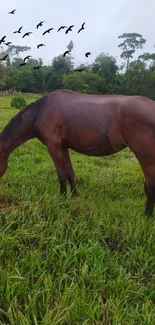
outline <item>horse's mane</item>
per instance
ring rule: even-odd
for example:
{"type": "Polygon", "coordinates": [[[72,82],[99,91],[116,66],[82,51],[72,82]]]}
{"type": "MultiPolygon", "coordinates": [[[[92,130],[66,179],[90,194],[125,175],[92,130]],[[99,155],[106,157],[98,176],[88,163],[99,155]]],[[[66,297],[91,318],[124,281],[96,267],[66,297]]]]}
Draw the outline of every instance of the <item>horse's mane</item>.
{"type": "Polygon", "coordinates": [[[33,102],[28,105],[13,117],[4,128],[1,133],[0,136],[3,137],[8,136],[15,132],[17,132],[21,125],[24,120],[24,116],[27,112],[30,113],[29,116],[29,125],[31,126],[34,121],[36,117],[39,113],[41,108],[45,101],[47,96],[42,96],[42,97],[33,102]]]}

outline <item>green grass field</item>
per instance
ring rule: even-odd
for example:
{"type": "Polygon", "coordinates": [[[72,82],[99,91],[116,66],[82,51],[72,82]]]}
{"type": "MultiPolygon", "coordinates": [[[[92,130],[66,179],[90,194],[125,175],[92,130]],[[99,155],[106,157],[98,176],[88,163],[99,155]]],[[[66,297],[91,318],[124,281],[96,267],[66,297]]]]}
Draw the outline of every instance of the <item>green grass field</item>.
{"type": "MultiPolygon", "coordinates": [[[[7,172],[0,181],[0,324],[23,325],[54,325],[58,324],[69,325],[120,325],[155,324],[155,213],[153,218],[147,221],[144,215],[145,197],[143,190],[143,176],[140,166],[132,153],[127,149],[112,156],[101,158],[88,157],[71,151],[71,156],[75,173],[79,197],[71,200],[69,188],[67,200],[63,200],[59,194],[59,186],[54,165],[45,147],[37,140],[31,140],[15,150],[9,157],[9,163],[7,172]]],[[[18,111],[10,107],[11,96],[5,97],[0,96],[0,132],[6,124],[18,111]]],[[[25,95],[29,102],[35,100],[37,95],[25,95]]]]}

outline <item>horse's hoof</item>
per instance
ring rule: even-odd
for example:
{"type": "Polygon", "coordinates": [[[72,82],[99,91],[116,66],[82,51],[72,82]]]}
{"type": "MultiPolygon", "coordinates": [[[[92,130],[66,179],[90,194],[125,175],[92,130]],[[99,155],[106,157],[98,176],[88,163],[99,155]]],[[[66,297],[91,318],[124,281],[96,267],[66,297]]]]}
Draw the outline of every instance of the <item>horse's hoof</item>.
{"type": "Polygon", "coordinates": [[[71,194],[72,198],[75,198],[79,196],[77,192],[75,191],[74,190],[71,194]]]}

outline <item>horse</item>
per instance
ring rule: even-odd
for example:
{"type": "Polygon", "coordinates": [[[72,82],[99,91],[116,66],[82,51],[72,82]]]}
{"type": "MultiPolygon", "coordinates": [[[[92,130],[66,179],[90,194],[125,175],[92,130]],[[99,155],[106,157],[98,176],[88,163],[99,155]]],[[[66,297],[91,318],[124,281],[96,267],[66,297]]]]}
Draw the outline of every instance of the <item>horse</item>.
{"type": "Polygon", "coordinates": [[[65,198],[67,194],[67,181],[69,182],[71,191],[73,197],[78,195],[75,183],[75,177],[69,153],[69,149],[90,156],[102,157],[116,153],[127,147],[132,151],[139,162],[144,175],[144,190],[146,195],[146,199],[145,215],[148,217],[152,216],[155,202],[155,102],[149,98],[141,96],[84,94],[65,89],[59,89],[39,98],[39,99],[27,106],[14,116],[4,128],[0,134],[0,176],[3,176],[7,169],[9,156],[13,150],[25,142],[33,138],[39,139],[46,147],[54,163],[57,172],[60,188],[60,192],[65,198]]]}

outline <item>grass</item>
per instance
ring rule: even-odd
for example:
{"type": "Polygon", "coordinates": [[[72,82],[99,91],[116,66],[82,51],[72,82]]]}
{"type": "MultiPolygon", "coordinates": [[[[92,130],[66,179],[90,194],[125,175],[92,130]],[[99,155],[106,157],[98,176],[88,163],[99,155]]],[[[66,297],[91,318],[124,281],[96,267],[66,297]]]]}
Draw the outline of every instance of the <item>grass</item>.
{"type": "MultiPolygon", "coordinates": [[[[0,324],[23,325],[54,325],[58,324],[69,325],[110,325],[155,324],[155,222],[154,218],[147,221],[144,215],[145,197],[143,191],[143,175],[139,165],[133,154],[127,149],[115,155],[102,158],[88,157],[71,151],[71,156],[76,176],[76,180],[79,197],[71,200],[69,190],[67,200],[62,200],[59,194],[59,188],[55,168],[45,147],[37,140],[31,140],[15,150],[10,156],[8,169],[5,175],[1,178],[0,193],[0,324]]],[[[0,131],[14,114],[18,111],[10,107],[10,96],[0,99],[0,131]]],[[[29,103],[37,97],[29,94],[27,98],[29,103]]]]}

